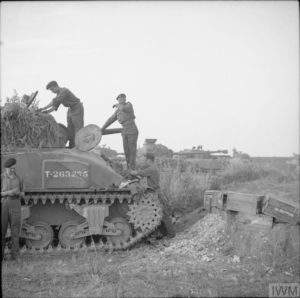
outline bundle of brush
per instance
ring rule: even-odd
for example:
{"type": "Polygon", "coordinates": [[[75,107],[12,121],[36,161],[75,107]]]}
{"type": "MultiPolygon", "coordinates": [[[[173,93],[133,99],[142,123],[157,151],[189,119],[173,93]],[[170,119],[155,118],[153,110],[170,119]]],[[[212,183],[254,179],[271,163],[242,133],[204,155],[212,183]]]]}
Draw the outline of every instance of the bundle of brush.
{"type": "Polygon", "coordinates": [[[55,147],[59,140],[59,125],[51,115],[42,113],[37,111],[38,107],[38,103],[33,103],[29,109],[26,103],[26,95],[21,99],[16,92],[12,98],[7,98],[5,105],[1,109],[1,149],[5,151],[8,150],[12,150],[16,147],[38,148],[43,147],[55,147]]]}

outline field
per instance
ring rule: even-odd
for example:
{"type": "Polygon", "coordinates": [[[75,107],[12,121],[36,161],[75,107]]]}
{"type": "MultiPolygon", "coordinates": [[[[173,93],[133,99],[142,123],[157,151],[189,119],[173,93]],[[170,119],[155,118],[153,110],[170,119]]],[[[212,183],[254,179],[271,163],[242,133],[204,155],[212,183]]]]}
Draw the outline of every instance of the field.
{"type": "MultiPolygon", "coordinates": [[[[299,267],[299,250],[293,233],[299,226],[289,227],[290,243],[284,231],[273,235],[273,240],[265,233],[254,232],[255,237],[248,231],[242,232],[248,236],[238,247],[231,244],[228,224],[220,214],[207,214],[202,210],[203,194],[206,189],[224,189],[257,194],[272,194],[299,203],[299,169],[287,167],[285,159],[254,159],[250,164],[238,161],[232,163],[219,172],[210,173],[188,168],[183,171],[175,165],[167,162],[160,166],[162,177],[161,183],[172,210],[180,217],[176,225],[177,237],[168,240],[164,239],[151,242],[145,240],[131,250],[116,252],[92,251],[63,253],[57,252],[34,255],[23,253],[20,262],[6,261],[2,262],[2,293],[4,297],[187,297],[268,296],[269,283],[300,282],[299,267]],[[247,247],[250,235],[255,241],[247,247]]],[[[278,231],[283,226],[278,225],[278,231]]]]}

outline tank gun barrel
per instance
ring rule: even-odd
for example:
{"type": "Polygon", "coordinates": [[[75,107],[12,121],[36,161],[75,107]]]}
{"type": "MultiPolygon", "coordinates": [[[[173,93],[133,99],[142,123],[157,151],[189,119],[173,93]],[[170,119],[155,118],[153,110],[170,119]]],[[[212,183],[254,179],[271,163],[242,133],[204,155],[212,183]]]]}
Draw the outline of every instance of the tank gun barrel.
{"type": "Polygon", "coordinates": [[[177,152],[173,153],[176,155],[183,155],[200,154],[204,154],[208,155],[206,154],[219,153],[228,154],[228,150],[214,150],[216,151],[203,150],[191,149],[193,150],[189,150],[177,152]]]}
{"type": "Polygon", "coordinates": [[[221,153],[228,154],[228,150],[217,150],[213,151],[207,151],[210,153],[221,153]]]}

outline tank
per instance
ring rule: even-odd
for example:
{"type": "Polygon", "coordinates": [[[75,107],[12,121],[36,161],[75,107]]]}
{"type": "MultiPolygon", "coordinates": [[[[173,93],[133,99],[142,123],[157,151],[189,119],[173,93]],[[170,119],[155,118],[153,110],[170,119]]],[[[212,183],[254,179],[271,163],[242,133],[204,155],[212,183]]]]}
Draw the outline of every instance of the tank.
{"type": "Polygon", "coordinates": [[[218,150],[212,151],[206,150],[202,150],[202,146],[198,146],[198,148],[188,149],[175,153],[174,152],[174,156],[177,156],[185,158],[192,158],[211,159],[216,159],[219,157],[229,157],[228,152],[228,150],[218,150]]]}
{"type": "MultiPolygon", "coordinates": [[[[105,247],[111,250],[126,249],[134,245],[157,228],[162,218],[162,207],[155,192],[141,181],[136,180],[126,181],[120,174],[113,170],[103,158],[90,150],[100,139],[95,140],[92,134],[87,134],[85,129],[84,136],[74,149],[64,148],[19,149],[13,152],[2,153],[1,158],[5,160],[10,157],[14,157],[17,161],[16,171],[23,181],[24,189],[24,195],[21,200],[22,208],[22,223],[20,238],[25,240],[24,248],[33,251],[43,251],[56,249],[79,250],[89,247],[105,247]],[[79,143],[84,145],[85,151],[79,150],[79,143]],[[89,142],[94,144],[91,146],[85,146],[89,142]]],[[[115,130],[106,130],[104,134],[120,132],[115,130]]]]}
{"type": "Polygon", "coordinates": [[[197,172],[210,173],[215,174],[219,171],[222,171],[227,166],[230,157],[227,150],[219,150],[211,151],[202,149],[202,145],[191,149],[185,149],[173,154],[173,158],[175,158],[180,161],[182,171],[186,171],[184,169],[190,165],[197,172]]]}

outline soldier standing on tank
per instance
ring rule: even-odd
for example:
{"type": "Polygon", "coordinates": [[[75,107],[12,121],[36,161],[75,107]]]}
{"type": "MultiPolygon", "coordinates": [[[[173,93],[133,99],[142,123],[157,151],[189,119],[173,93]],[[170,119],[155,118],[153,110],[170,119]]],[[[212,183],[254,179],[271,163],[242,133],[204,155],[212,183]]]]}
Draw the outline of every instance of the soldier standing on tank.
{"type": "Polygon", "coordinates": [[[146,166],[146,168],[138,171],[136,170],[132,170],[131,169],[130,174],[136,176],[147,177],[147,182],[148,186],[154,189],[157,193],[159,200],[163,206],[163,213],[162,222],[167,233],[167,236],[171,238],[175,237],[176,234],[169,211],[168,212],[169,207],[163,193],[162,192],[159,185],[160,177],[159,171],[155,163],[155,156],[153,153],[149,152],[144,155],[146,166]]]}
{"type": "Polygon", "coordinates": [[[2,252],[2,261],[4,256],[5,238],[6,232],[7,234],[8,223],[10,224],[11,232],[12,249],[11,250],[11,260],[19,260],[19,236],[21,225],[21,203],[20,199],[22,194],[23,185],[22,181],[16,173],[16,159],[10,157],[4,164],[5,171],[1,176],[1,205],[2,209],[1,212],[2,252]]]}
{"type": "Polygon", "coordinates": [[[126,94],[119,94],[116,99],[119,102],[112,107],[117,109],[112,116],[108,119],[102,127],[102,131],[109,126],[118,119],[123,128],[122,135],[124,152],[128,169],[134,170],[135,168],[136,157],[137,145],[138,133],[138,129],[135,123],[135,116],[132,104],[130,102],[126,102],[126,94]]]}
{"type": "Polygon", "coordinates": [[[47,84],[46,89],[50,90],[57,95],[48,105],[43,108],[39,109],[39,111],[47,113],[57,110],[60,104],[68,108],[67,117],[67,126],[69,137],[69,147],[72,148],[75,146],[75,136],[78,131],[84,126],[84,110],[83,105],[80,101],[80,99],[75,96],[70,90],[64,87],[60,87],[56,81],[52,81],[47,84]]]}

